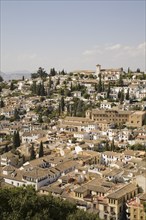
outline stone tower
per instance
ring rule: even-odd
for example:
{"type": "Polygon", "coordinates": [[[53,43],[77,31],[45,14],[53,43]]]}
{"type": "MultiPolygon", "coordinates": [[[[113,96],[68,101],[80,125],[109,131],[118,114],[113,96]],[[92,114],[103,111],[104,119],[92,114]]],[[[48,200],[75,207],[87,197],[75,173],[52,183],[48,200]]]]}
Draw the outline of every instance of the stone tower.
{"type": "Polygon", "coordinates": [[[97,76],[98,79],[100,73],[101,67],[101,65],[97,64],[96,67],[95,75],[97,76]]]}

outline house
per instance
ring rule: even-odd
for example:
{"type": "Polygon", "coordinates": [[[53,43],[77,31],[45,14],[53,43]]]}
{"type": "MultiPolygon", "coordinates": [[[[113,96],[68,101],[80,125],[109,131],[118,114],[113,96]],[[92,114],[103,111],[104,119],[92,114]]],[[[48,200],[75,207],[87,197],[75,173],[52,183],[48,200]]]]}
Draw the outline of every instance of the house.
{"type": "Polygon", "coordinates": [[[23,158],[20,158],[19,155],[16,155],[9,151],[10,152],[5,153],[1,155],[1,159],[0,162],[1,166],[11,165],[15,167],[20,167],[23,163],[23,158]]]}
{"type": "Polygon", "coordinates": [[[86,132],[80,131],[82,132],[75,132],[73,133],[74,139],[75,137],[77,141],[82,141],[86,139],[89,139],[90,141],[90,134],[86,132]]]}
{"type": "Polygon", "coordinates": [[[27,143],[31,143],[35,141],[35,140],[45,136],[47,134],[46,131],[40,130],[36,130],[34,131],[28,132],[24,132],[22,135],[22,144],[27,143]]]}
{"type": "Polygon", "coordinates": [[[110,102],[104,101],[100,103],[100,109],[111,109],[112,107],[112,103],[110,102]]]}
{"type": "Polygon", "coordinates": [[[101,154],[101,159],[102,163],[107,165],[118,161],[121,161],[122,157],[121,153],[114,152],[110,151],[106,151],[101,154]]]}
{"type": "Polygon", "coordinates": [[[10,167],[5,166],[3,170],[3,176],[5,183],[7,183],[17,187],[21,186],[25,186],[30,185],[34,186],[36,190],[45,185],[48,185],[52,183],[57,180],[59,176],[58,174],[58,170],[56,170],[56,173],[54,172],[50,169],[46,169],[38,167],[30,168],[26,171],[22,169],[21,170],[14,168],[16,169],[12,169],[13,167],[8,166],[10,167]]]}

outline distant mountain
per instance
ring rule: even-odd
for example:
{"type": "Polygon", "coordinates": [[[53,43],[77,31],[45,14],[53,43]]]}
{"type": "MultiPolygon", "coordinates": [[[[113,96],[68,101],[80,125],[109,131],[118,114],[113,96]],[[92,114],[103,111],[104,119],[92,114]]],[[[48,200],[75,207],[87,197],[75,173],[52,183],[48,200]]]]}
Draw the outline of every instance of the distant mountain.
{"type": "Polygon", "coordinates": [[[25,78],[30,78],[31,77],[31,73],[29,71],[25,70],[21,71],[19,71],[9,72],[5,73],[0,71],[0,75],[2,76],[5,81],[11,80],[14,79],[22,79],[23,75],[25,78]]]}

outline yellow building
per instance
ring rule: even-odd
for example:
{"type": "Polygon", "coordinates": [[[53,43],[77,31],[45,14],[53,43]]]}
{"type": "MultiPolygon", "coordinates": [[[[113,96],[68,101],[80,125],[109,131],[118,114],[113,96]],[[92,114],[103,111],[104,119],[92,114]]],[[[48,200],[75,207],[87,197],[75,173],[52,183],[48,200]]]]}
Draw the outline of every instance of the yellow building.
{"type": "Polygon", "coordinates": [[[86,113],[86,118],[88,118],[92,120],[97,121],[99,123],[100,123],[105,121],[111,124],[125,124],[129,119],[129,115],[133,112],[129,111],[125,111],[119,110],[120,111],[114,110],[104,110],[94,109],[92,110],[87,110],[86,113]]]}
{"type": "Polygon", "coordinates": [[[127,184],[115,191],[111,193],[106,196],[107,200],[107,204],[99,201],[99,216],[101,219],[108,220],[121,220],[125,219],[126,213],[126,208],[125,204],[127,200],[128,200],[135,197],[137,193],[138,189],[136,185],[131,183],[130,183],[128,184],[127,184]]]}
{"type": "Polygon", "coordinates": [[[146,220],[146,213],[144,212],[144,208],[143,204],[144,200],[146,203],[146,194],[142,194],[144,195],[139,195],[135,198],[131,200],[127,201],[127,210],[126,208],[127,215],[127,219],[130,220],[146,220]]]}
{"type": "Polygon", "coordinates": [[[132,127],[139,127],[143,126],[146,118],[146,112],[144,111],[137,111],[129,115],[129,118],[128,125],[132,127]]]}
{"type": "Polygon", "coordinates": [[[86,118],[90,119],[99,123],[105,122],[106,121],[107,123],[120,125],[121,124],[127,124],[128,126],[135,127],[139,127],[143,126],[146,119],[146,112],[144,111],[134,111],[136,112],[131,111],[115,110],[111,109],[109,110],[105,110],[93,109],[91,110],[87,110],[86,113],[86,118]]]}

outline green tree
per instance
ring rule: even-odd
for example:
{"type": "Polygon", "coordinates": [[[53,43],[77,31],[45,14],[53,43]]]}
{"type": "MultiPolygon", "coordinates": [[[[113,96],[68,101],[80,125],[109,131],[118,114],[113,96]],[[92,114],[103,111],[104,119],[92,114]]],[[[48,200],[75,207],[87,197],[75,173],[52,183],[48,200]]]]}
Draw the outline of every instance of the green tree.
{"type": "Polygon", "coordinates": [[[124,90],[122,89],[121,91],[120,102],[122,104],[124,100],[124,90]]]}
{"type": "Polygon", "coordinates": [[[20,139],[19,132],[18,131],[14,131],[13,138],[13,149],[15,149],[19,147],[20,145],[20,139]]]}
{"type": "Polygon", "coordinates": [[[2,76],[0,74],[0,82],[3,82],[4,81],[2,76]]]}
{"type": "Polygon", "coordinates": [[[65,104],[64,97],[62,95],[60,102],[60,106],[61,112],[64,112],[65,108],[65,104]]]}
{"type": "Polygon", "coordinates": [[[45,68],[39,67],[38,71],[37,72],[38,76],[41,78],[46,78],[48,75],[44,69],[45,68]]]}
{"type": "Polygon", "coordinates": [[[15,88],[14,83],[12,81],[10,85],[10,89],[12,92],[15,88]]]}
{"type": "Polygon", "coordinates": [[[39,123],[43,123],[42,114],[39,114],[38,121],[39,123]]]}
{"type": "Polygon", "coordinates": [[[10,188],[0,188],[0,219],[5,220],[31,220],[29,219],[36,220],[41,220],[39,219],[48,220],[63,220],[61,219],[70,220],[97,220],[99,219],[97,214],[93,214],[77,209],[75,203],[71,203],[67,201],[63,201],[62,199],[58,198],[54,198],[53,196],[49,195],[38,195],[38,194],[32,186],[28,186],[24,188],[20,187],[10,188]]]}
{"type": "Polygon", "coordinates": [[[102,91],[102,87],[103,89],[102,85],[101,74],[99,74],[99,80],[97,90],[98,93],[101,93],[102,91]]]}
{"type": "Polygon", "coordinates": [[[34,149],[34,145],[32,145],[30,151],[30,160],[34,160],[36,157],[35,150],[34,149]]]}
{"type": "Polygon", "coordinates": [[[5,105],[3,100],[1,98],[0,103],[0,108],[3,108],[5,105]]]}
{"type": "Polygon", "coordinates": [[[18,121],[20,119],[19,112],[15,107],[14,112],[14,120],[18,121]]]}
{"type": "Polygon", "coordinates": [[[53,83],[51,79],[51,76],[49,76],[48,88],[51,89],[53,83]]]}
{"type": "Polygon", "coordinates": [[[111,97],[110,96],[110,92],[111,90],[110,86],[110,82],[109,81],[107,92],[107,98],[111,97]]]}
{"type": "Polygon", "coordinates": [[[43,144],[42,141],[41,141],[39,149],[39,158],[44,156],[43,144]]]}
{"type": "Polygon", "coordinates": [[[109,151],[110,149],[109,142],[110,141],[106,140],[105,147],[105,151],[109,151]]]}
{"type": "Polygon", "coordinates": [[[127,89],[126,98],[125,96],[126,100],[129,100],[129,88],[127,89]]]}
{"type": "Polygon", "coordinates": [[[18,130],[16,133],[17,146],[18,148],[20,146],[21,142],[19,132],[18,130]]]}
{"type": "Polygon", "coordinates": [[[57,73],[55,69],[56,68],[51,68],[50,71],[50,76],[55,76],[57,73]]]}
{"type": "Polygon", "coordinates": [[[33,83],[31,87],[31,90],[33,94],[36,94],[37,88],[36,81],[33,81],[33,83]]]}
{"type": "Polygon", "coordinates": [[[111,151],[115,151],[115,148],[114,139],[112,139],[111,147],[111,151]]]}
{"type": "Polygon", "coordinates": [[[118,84],[119,86],[123,86],[123,78],[121,73],[119,77],[118,84]]]}

